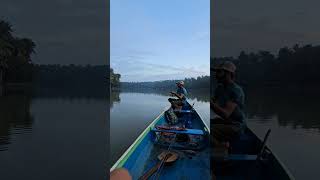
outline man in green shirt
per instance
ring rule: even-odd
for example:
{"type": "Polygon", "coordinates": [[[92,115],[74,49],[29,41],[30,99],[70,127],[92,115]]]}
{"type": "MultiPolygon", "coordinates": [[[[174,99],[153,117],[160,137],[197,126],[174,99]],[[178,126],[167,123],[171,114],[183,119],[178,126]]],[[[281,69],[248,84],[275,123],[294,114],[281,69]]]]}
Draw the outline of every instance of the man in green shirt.
{"type": "Polygon", "coordinates": [[[244,105],[244,93],[242,89],[239,85],[235,83],[235,76],[236,66],[231,62],[227,61],[213,68],[218,84],[215,90],[214,95],[210,102],[210,106],[217,116],[211,120],[213,146],[221,146],[223,142],[229,141],[236,137],[243,131],[246,126],[245,120],[245,116],[243,111],[244,105]]]}

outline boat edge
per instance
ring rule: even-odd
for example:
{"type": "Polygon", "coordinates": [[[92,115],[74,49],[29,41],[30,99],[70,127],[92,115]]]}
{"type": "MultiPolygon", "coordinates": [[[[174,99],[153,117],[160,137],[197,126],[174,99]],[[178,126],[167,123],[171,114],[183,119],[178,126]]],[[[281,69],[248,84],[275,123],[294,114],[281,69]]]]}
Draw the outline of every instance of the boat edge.
{"type": "Polygon", "coordinates": [[[142,141],[143,137],[145,137],[150,130],[153,125],[155,124],[168,108],[168,106],[166,106],[162,112],[147,126],[144,130],[136,139],[122,155],[115,163],[110,169],[110,172],[114,170],[114,169],[118,167],[122,167],[122,166],[125,162],[130,156],[135,149],[140,143],[142,141]]]}
{"type": "MultiPolygon", "coordinates": [[[[280,165],[286,173],[288,176],[290,180],[295,180],[294,176],[292,174],[290,170],[289,172],[289,170],[280,159],[277,154],[273,151],[272,150],[268,145],[266,145],[267,149],[269,149],[272,154],[276,160],[280,165]]],[[[262,142],[261,138],[256,135],[252,129],[247,126],[247,127],[256,137],[257,138],[262,142]]]]}
{"type": "MultiPolygon", "coordinates": [[[[192,108],[197,114],[198,115],[205,126],[210,135],[210,129],[206,123],[206,121],[205,123],[202,117],[198,112],[199,111],[195,111],[197,110],[192,106],[192,108]]],[[[209,108],[210,108],[210,107],[209,106],[209,108]]],[[[211,119],[210,118],[210,120],[211,120],[211,119]]]]}

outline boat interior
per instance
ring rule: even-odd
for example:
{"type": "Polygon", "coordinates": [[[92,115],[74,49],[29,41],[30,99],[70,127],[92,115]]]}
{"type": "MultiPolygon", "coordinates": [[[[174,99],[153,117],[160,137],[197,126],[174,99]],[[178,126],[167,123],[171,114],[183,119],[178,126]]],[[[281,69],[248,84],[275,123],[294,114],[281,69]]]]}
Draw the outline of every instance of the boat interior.
{"type": "MultiPolygon", "coordinates": [[[[159,117],[146,133],[132,152],[123,167],[128,169],[133,179],[206,179],[229,180],[266,180],[269,179],[282,180],[292,179],[279,161],[266,145],[270,132],[268,130],[262,142],[248,127],[241,135],[230,142],[227,155],[221,156],[217,156],[211,148],[209,131],[195,110],[190,105],[190,109],[185,109],[175,113],[178,117],[178,122],[174,125],[169,124],[164,113],[159,117]],[[163,153],[172,154],[168,159],[166,154],[163,159],[159,158],[163,153]],[[171,162],[167,162],[173,155],[175,158],[171,162]]],[[[211,131],[215,124],[211,124],[211,131]]]]}
{"type": "Polygon", "coordinates": [[[209,141],[208,137],[208,132],[204,124],[196,112],[192,110],[184,110],[178,112],[178,123],[172,126],[173,125],[168,124],[166,118],[161,118],[151,130],[152,132],[152,139],[155,144],[166,147],[168,146],[176,148],[185,149],[196,150],[200,150],[208,147],[208,143],[209,141]],[[185,127],[185,124],[188,124],[188,126],[182,130],[168,129],[162,129],[158,127],[174,127],[181,128],[185,127]]]}
{"type": "Polygon", "coordinates": [[[211,159],[211,165],[214,175],[217,180],[235,180],[233,179],[242,180],[257,180],[284,179],[284,180],[288,179],[287,173],[273,154],[265,145],[267,141],[270,131],[267,132],[263,142],[250,130],[246,128],[246,131],[234,140],[230,142],[230,146],[229,151],[224,157],[215,156],[213,155],[211,159]]]}
{"type": "Polygon", "coordinates": [[[125,168],[127,168],[133,177],[133,179],[144,179],[140,177],[148,172],[160,162],[158,156],[164,152],[172,152],[179,157],[173,162],[165,164],[154,173],[149,179],[208,179],[210,176],[210,156],[209,137],[209,133],[200,117],[194,110],[190,109],[191,110],[182,110],[176,113],[179,119],[178,123],[172,126],[168,124],[164,115],[162,115],[154,126],[150,130],[146,139],[145,137],[129,159],[130,162],[125,164],[125,168]],[[180,129],[178,130],[173,128],[181,128],[188,121],[189,125],[188,128],[180,129]],[[167,127],[166,129],[156,128],[160,126],[163,127],[167,127]]]}

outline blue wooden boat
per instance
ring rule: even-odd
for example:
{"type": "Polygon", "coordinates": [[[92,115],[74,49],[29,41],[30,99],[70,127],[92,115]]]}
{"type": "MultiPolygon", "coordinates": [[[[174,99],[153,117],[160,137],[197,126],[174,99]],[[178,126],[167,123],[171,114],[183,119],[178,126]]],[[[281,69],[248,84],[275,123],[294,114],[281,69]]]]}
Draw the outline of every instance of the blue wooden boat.
{"type": "MultiPolygon", "coordinates": [[[[172,152],[179,155],[178,159],[169,165],[164,165],[156,170],[148,179],[206,179],[229,180],[240,180],[244,179],[257,180],[294,180],[294,178],[277,156],[266,145],[270,131],[267,132],[263,141],[259,138],[248,128],[243,132],[241,136],[231,141],[229,151],[226,155],[222,156],[214,154],[210,148],[209,142],[210,138],[210,131],[208,126],[204,123],[199,115],[189,103],[187,108],[175,113],[180,114],[178,124],[174,126],[170,126],[167,121],[165,115],[165,110],[156,118],[152,122],[139,136],[111,168],[110,171],[119,168],[124,168],[128,170],[133,179],[140,179],[159,163],[159,156],[164,152],[172,152]],[[182,130],[157,128],[158,127],[181,127],[186,124],[190,127],[182,130]],[[171,135],[174,134],[175,141],[161,141],[167,134],[171,135]],[[181,136],[189,140],[187,141],[177,140],[177,136],[181,136]],[[195,152],[190,156],[189,151],[195,152]]],[[[214,128],[214,123],[211,119],[211,128],[214,128]]]]}
{"type": "MultiPolygon", "coordinates": [[[[229,151],[226,155],[221,158],[213,155],[211,166],[213,169],[213,174],[217,177],[214,177],[218,180],[240,180],[244,179],[257,180],[293,180],[294,178],[288,170],[276,155],[266,145],[267,140],[271,130],[268,130],[263,140],[259,139],[253,132],[253,131],[248,128],[239,137],[231,141],[229,151]]],[[[214,129],[214,123],[211,119],[211,125],[214,129]]]]}
{"type": "Polygon", "coordinates": [[[158,164],[163,163],[159,157],[163,152],[169,152],[177,155],[177,159],[168,165],[163,164],[151,175],[146,179],[210,179],[210,153],[209,138],[210,130],[193,107],[189,104],[182,110],[176,112],[179,120],[177,124],[173,126],[168,124],[164,111],[156,118],[152,122],[140,135],[113,166],[110,171],[117,168],[124,168],[128,170],[133,179],[143,179],[142,177],[152,170],[158,164]]]}

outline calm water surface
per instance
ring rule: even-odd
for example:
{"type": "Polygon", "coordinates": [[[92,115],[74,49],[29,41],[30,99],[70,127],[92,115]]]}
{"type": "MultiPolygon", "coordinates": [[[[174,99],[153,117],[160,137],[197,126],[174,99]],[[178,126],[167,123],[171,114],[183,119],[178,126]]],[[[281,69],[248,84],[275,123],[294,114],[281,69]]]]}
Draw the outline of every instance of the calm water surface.
{"type": "Polygon", "coordinates": [[[247,89],[247,100],[248,124],[257,135],[262,138],[270,127],[272,131],[268,143],[271,148],[291,172],[296,179],[320,180],[320,173],[319,169],[320,155],[320,115],[319,111],[320,93],[320,87],[315,87],[297,86],[295,87],[275,87],[271,88],[265,87],[261,88],[247,89]]]}
{"type": "MultiPolygon", "coordinates": [[[[318,106],[320,99],[319,91],[312,88],[286,90],[273,88],[261,88],[257,89],[245,89],[247,97],[246,104],[246,111],[248,115],[248,125],[258,136],[262,138],[270,127],[272,131],[268,141],[268,145],[293,174],[296,179],[303,179],[318,180],[320,176],[319,168],[320,156],[320,116],[318,106]]],[[[133,142],[151,121],[168,105],[167,96],[163,94],[155,93],[117,93],[113,95],[114,102],[111,108],[110,131],[111,137],[110,141],[111,145],[111,165],[115,162],[133,142]]],[[[196,93],[190,101],[195,103],[195,108],[207,123],[209,123],[210,110],[209,107],[209,96],[204,94],[196,95],[196,93]]]]}
{"type": "MultiPolygon", "coordinates": [[[[108,131],[106,122],[107,112],[107,102],[105,98],[100,98],[57,96],[37,96],[19,95],[15,94],[0,97],[0,179],[63,179],[101,179],[105,178],[107,135],[108,131]]],[[[319,179],[320,145],[320,117],[318,105],[320,100],[319,89],[311,88],[285,90],[261,88],[246,90],[247,100],[248,125],[261,138],[270,127],[272,131],[268,144],[279,157],[297,179],[308,179],[315,180],[319,179]]],[[[113,93],[111,97],[111,114],[110,131],[111,137],[110,141],[111,147],[110,162],[111,166],[131,144],[150,122],[169,104],[167,100],[168,96],[160,93],[128,93],[113,93]]],[[[195,94],[190,99],[191,103],[195,102],[195,108],[203,118],[205,122],[209,124],[209,98],[205,93],[195,94]]]]}
{"type": "Polygon", "coordinates": [[[32,97],[25,95],[8,95],[0,98],[0,179],[7,180],[18,180],[22,179],[43,180],[66,180],[75,179],[79,180],[96,179],[104,179],[106,171],[106,159],[107,127],[106,122],[107,112],[106,108],[107,104],[106,98],[89,98],[75,97],[71,98],[65,97],[32,97]]]}
{"type": "MultiPolygon", "coordinates": [[[[113,165],[116,161],[126,150],[142,132],[146,128],[166,107],[170,105],[168,101],[169,96],[161,94],[153,93],[130,93],[115,93],[113,94],[116,100],[111,108],[110,113],[110,130],[111,160],[111,165],[113,165]]],[[[189,100],[190,104],[195,103],[194,107],[198,112],[199,114],[207,124],[209,126],[210,117],[209,104],[208,99],[210,98],[201,96],[194,96],[189,100]]]]}

